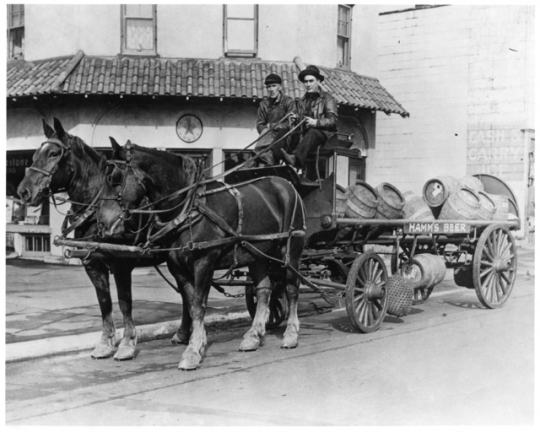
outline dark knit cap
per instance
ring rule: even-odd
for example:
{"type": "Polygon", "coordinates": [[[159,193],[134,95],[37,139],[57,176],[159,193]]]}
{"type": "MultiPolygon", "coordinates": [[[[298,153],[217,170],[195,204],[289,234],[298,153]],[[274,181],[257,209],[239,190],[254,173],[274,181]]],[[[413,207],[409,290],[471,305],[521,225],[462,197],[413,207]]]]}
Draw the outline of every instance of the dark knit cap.
{"type": "Polygon", "coordinates": [[[282,80],[280,76],[276,74],[272,73],[266,77],[264,84],[266,85],[275,84],[282,84],[282,80]]]}
{"type": "Polygon", "coordinates": [[[301,82],[305,82],[304,81],[305,76],[310,75],[315,77],[321,81],[321,82],[324,81],[324,76],[321,75],[319,70],[316,66],[312,65],[308,65],[304,70],[299,73],[298,77],[301,82]]]}

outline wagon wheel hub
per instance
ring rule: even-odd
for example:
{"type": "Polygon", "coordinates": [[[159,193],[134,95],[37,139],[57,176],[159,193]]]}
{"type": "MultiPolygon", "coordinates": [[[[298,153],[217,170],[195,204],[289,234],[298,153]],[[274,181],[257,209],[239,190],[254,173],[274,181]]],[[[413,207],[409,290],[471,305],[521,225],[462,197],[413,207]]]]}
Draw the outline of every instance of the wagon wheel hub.
{"type": "Polygon", "coordinates": [[[371,301],[373,300],[382,299],[384,296],[384,291],[383,287],[379,285],[379,286],[372,282],[367,282],[366,287],[365,286],[367,299],[371,301]]]}
{"type": "Polygon", "coordinates": [[[509,261],[498,259],[496,259],[493,263],[493,269],[498,272],[504,272],[508,270],[510,265],[509,261]]]}

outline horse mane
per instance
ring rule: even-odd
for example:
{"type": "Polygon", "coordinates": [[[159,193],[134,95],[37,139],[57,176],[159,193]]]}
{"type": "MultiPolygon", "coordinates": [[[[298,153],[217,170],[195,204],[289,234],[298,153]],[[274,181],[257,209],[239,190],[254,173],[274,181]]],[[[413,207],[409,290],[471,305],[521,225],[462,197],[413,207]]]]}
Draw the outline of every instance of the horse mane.
{"type": "Polygon", "coordinates": [[[195,179],[197,168],[195,163],[192,158],[180,154],[176,154],[166,151],[140,146],[136,144],[132,144],[133,148],[138,151],[148,154],[153,155],[162,159],[169,164],[173,163],[175,166],[179,163],[181,166],[183,178],[185,184],[191,184],[195,179]]]}

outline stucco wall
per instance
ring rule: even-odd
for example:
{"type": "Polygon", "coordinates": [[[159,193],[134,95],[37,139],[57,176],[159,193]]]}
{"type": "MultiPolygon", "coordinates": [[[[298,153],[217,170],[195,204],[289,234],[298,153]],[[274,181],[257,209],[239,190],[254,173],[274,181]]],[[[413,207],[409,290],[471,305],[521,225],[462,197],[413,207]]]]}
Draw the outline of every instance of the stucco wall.
{"type": "Polygon", "coordinates": [[[377,152],[368,162],[367,174],[374,182],[389,181],[404,190],[411,190],[420,193],[426,180],[436,175],[452,175],[458,178],[467,174],[489,173],[497,176],[514,188],[523,210],[526,184],[523,180],[526,169],[524,141],[521,129],[534,126],[530,124],[530,108],[534,100],[530,87],[530,55],[532,8],[523,6],[449,6],[379,16],[378,53],[378,77],[386,88],[412,114],[409,119],[377,113],[377,152]]]}
{"type": "MultiPolygon", "coordinates": [[[[25,59],[29,61],[61,56],[72,55],[79,50],[90,56],[117,56],[121,51],[121,5],[32,5],[26,7],[25,26],[25,59]]],[[[332,68],[336,66],[338,5],[275,5],[261,4],[259,8],[259,43],[258,58],[271,61],[292,61],[295,56],[300,56],[304,62],[332,68]]],[[[223,5],[181,5],[163,4],[157,6],[157,51],[159,56],[166,58],[223,58],[223,5]]],[[[376,60],[374,46],[376,35],[377,7],[356,5],[353,9],[352,40],[352,69],[361,74],[376,75],[376,60]]]]}
{"type": "Polygon", "coordinates": [[[68,4],[58,5],[48,5],[34,4],[25,6],[25,60],[30,61],[61,56],[74,55],[78,50],[82,50],[88,55],[114,56],[120,52],[120,41],[121,37],[120,22],[120,5],[72,5],[68,4]]]}

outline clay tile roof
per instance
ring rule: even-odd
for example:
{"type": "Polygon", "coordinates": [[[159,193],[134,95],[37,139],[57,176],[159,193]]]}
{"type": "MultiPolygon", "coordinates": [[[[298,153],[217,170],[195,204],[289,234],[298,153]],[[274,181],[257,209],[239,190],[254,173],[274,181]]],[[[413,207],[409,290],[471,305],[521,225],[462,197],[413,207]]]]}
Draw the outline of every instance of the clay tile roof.
{"type": "MultiPolygon", "coordinates": [[[[46,94],[92,94],[167,96],[214,97],[259,99],[266,97],[264,78],[270,73],[277,73],[281,75],[284,93],[296,99],[303,96],[303,85],[298,80],[298,71],[294,62],[282,62],[246,61],[226,59],[212,60],[185,59],[122,58],[89,57],[80,52],[74,57],[58,58],[31,62],[21,61],[9,62],[7,66],[7,97],[35,96],[46,94]]],[[[406,118],[409,114],[380,83],[378,79],[340,70],[318,67],[325,77],[324,88],[332,94],[340,105],[399,114],[406,118]]]]}

